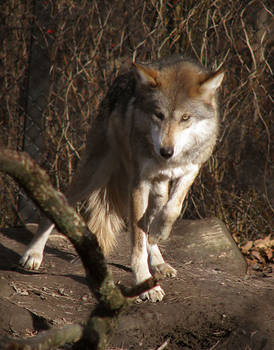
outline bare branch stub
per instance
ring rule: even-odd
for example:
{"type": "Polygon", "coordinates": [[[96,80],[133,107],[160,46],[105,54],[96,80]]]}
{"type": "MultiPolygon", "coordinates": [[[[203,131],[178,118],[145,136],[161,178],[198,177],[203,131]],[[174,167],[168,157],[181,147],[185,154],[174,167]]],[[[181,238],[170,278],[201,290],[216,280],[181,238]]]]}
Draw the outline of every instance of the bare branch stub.
{"type": "MultiPolygon", "coordinates": [[[[115,285],[110,271],[107,266],[104,256],[98,244],[96,236],[90,232],[81,218],[68,204],[64,195],[54,189],[50,183],[48,175],[27,154],[5,149],[0,149],[0,171],[7,173],[15,179],[44,213],[55,223],[58,229],[68,237],[76,249],[82,261],[86,271],[88,283],[91,290],[98,302],[98,304],[91,314],[89,321],[84,329],[82,338],[77,346],[84,348],[92,346],[97,349],[104,349],[108,341],[109,334],[111,333],[117,322],[118,317],[124,309],[130,305],[138,295],[154,287],[158,282],[154,279],[150,279],[139,285],[123,291],[115,285]]],[[[34,339],[32,346],[27,342],[15,342],[12,339],[8,344],[14,346],[15,349],[25,349],[28,345],[33,350],[37,345],[37,341],[41,345],[41,349],[49,349],[52,344],[50,341],[53,333],[55,338],[55,332],[52,333],[45,333],[42,338],[34,339]]],[[[73,336],[74,342],[83,330],[76,326],[77,336],[73,336]]],[[[66,328],[62,334],[63,340],[67,332],[66,328]]]]}

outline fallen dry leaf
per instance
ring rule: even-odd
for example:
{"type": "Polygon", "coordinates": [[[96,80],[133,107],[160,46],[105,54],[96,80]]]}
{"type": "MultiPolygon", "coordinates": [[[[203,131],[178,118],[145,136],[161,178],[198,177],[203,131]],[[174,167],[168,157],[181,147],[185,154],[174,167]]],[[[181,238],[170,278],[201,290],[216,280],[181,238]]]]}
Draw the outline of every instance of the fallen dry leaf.
{"type": "Polygon", "coordinates": [[[270,234],[263,239],[259,239],[255,241],[254,242],[254,246],[260,248],[274,248],[274,240],[271,240],[271,236],[270,234]]]}
{"type": "Polygon", "coordinates": [[[251,255],[261,263],[265,264],[266,262],[265,258],[264,258],[260,252],[256,250],[252,250],[251,253],[251,255]]]}
{"type": "Polygon", "coordinates": [[[269,261],[270,262],[274,263],[274,252],[272,248],[269,248],[265,250],[265,253],[269,261]]]}
{"type": "Polygon", "coordinates": [[[253,241],[249,241],[240,247],[243,253],[243,254],[247,254],[252,247],[253,247],[253,241]]]}

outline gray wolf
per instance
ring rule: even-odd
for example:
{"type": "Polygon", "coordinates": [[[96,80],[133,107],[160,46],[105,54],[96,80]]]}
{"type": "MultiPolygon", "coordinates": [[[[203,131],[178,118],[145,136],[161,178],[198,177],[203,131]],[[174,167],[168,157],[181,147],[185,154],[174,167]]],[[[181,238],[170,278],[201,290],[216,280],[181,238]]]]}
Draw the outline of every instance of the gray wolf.
{"type": "MultiPolygon", "coordinates": [[[[183,202],[202,165],[211,155],[216,141],[218,130],[218,109],[216,95],[225,74],[221,71],[209,72],[198,64],[185,59],[181,56],[172,56],[149,64],[133,64],[129,70],[117,77],[99,108],[99,112],[91,126],[87,140],[86,149],[78,169],[66,194],[70,205],[74,205],[79,201],[87,200],[87,222],[90,229],[96,235],[104,253],[108,253],[115,244],[115,237],[127,224],[131,235],[132,246],[131,263],[136,283],[140,283],[149,278],[156,272],[172,278],[176,275],[176,270],[164,261],[157,243],[168,238],[174,223],[180,214],[183,202]]],[[[47,220],[42,220],[37,232],[19,263],[29,269],[38,269],[42,261],[44,247],[54,225],[47,220]]],[[[165,294],[159,285],[153,289],[144,293],[140,297],[154,302],[162,300],[165,294]]]]}

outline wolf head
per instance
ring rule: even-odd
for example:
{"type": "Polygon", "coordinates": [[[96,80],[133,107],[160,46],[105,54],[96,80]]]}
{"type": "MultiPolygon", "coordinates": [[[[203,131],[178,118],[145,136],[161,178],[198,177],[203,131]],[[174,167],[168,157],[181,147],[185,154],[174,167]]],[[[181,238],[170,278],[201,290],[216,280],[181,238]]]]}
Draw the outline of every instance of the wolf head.
{"type": "Polygon", "coordinates": [[[134,64],[134,70],[137,82],[136,103],[137,108],[141,113],[142,124],[150,125],[150,136],[154,151],[159,158],[166,161],[177,158],[191,152],[194,154],[199,148],[211,145],[210,154],[216,140],[218,125],[218,109],[216,101],[216,93],[223,79],[224,74],[222,71],[210,72],[205,71],[200,65],[180,59],[174,61],[162,62],[146,65],[134,64]]]}

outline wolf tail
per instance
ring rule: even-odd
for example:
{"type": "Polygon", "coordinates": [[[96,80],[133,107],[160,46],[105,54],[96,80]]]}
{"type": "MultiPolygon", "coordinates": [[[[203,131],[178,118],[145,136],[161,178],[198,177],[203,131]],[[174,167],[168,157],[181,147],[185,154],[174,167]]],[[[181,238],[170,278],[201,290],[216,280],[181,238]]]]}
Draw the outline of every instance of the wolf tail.
{"type": "Polygon", "coordinates": [[[103,187],[97,189],[92,192],[88,200],[85,217],[89,228],[97,237],[100,246],[104,254],[107,255],[113,249],[116,244],[116,239],[117,235],[123,228],[125,224],[121,214],[120,207],[120,203],[121,199],[117,190],[117,188],[111,181],[103,187]]]}

